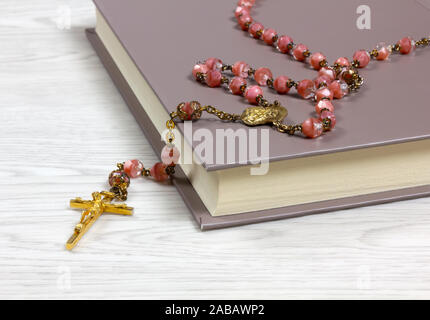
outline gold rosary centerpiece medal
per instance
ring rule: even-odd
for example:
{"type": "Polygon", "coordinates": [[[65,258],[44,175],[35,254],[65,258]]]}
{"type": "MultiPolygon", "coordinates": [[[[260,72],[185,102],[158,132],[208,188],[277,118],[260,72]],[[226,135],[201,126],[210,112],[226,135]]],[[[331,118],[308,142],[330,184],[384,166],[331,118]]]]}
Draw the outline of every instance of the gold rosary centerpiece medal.
{"type": "Polygon", "coordinates": [[[274,104],[267,107],[258,106],[245,109],[240,118],[243,123],[250,126],[256,126],[260,125],[271,124],[281,122],[287,117],[288,113],[287,109],[279,104],[275,102],[274,104]]]}

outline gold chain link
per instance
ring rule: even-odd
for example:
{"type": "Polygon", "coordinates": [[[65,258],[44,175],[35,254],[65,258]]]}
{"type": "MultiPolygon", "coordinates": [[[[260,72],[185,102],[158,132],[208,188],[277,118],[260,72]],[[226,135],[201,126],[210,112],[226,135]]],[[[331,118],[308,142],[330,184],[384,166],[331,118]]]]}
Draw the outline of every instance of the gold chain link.
{"type": "Polygon", "coordinates": [[[274,122],[273,125],[278,131],[282,133],[286,133],[290,135],[294,135],[296,131],[301,132],[302,130],[302,129],[301,125],[288,125],[278,121],[279,122],[274,122]]]}
{"type": "Polygon", "coordinates": [[[174,139],[175,141],[175,136],[173,132],[173,130],[175,127],[176,126],[174,121],[172,120],[174,119],[171,119],[166,122],[166,127],[168,130],[168,132],[166,134],[166,142],[169,143],[173,143],[174,139]]]}
{"type": "Polygon", "coordinates": [[[201,112],[205,111],[210,114],[212,114],[218,117],[220,120],[225,121],[230,121],[232,122],[240,120],[241,116],[237,114],[231,114],[218,109],[212,106],[208,105],[209,106],[205,106],[201,107],[201,112]]]}

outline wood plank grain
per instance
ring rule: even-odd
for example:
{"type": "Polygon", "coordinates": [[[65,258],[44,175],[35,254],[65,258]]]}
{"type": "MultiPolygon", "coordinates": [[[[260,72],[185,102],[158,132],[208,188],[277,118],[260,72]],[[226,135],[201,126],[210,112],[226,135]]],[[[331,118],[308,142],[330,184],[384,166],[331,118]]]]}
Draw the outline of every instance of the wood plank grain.
{"type": "Polygon", "coordinates": [[[0,4],[0,97],[0,217],[0,298],[165,298],[430,298],[430,199],[424,199],[236,228],[206,232],[199,231],[173,186],[137,181],[131,186],[129,204],[137,209],[133,217],[105,215],[93,227],[75,251],[67,252],[63,246],[79,217],[79,212],[67,209],[68,200],[76,196],[89,197],[92,191],[106,187],[106,176],[116,162],[136,157],[151,165],[156,157],[86,39],[84,29],[95,24],[93,5],[88,0],[58,1],[48,0],[24,1],[2,0],[0,4]]]}

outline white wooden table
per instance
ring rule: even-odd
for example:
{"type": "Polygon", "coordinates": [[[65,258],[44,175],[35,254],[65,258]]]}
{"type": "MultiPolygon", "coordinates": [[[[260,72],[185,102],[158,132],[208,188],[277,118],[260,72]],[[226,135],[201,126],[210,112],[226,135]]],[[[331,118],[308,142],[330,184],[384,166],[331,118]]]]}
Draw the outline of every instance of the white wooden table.
{"type": "Polygon", "coordinates": [[[155,155],[85,37],[84,29],[95,25],[94,8],[89,0],[58,1],[50,0],[1,0],[0,8],[0,298],[299,298],[430,298],[430,199],[411,201],[203,233],[199,231],[174,187],[140,181],[132,185],[129,203],[137,209],[133,217],[106,215],[97,222],[73,252],[65,251],[64,245],[80,215],[78,211],[68,210],[68,200],[76,196],[88,197],[94,191],[106,187],[106,177],[116,162],[137,157],[150,164],[157,160],[155,155]]]}

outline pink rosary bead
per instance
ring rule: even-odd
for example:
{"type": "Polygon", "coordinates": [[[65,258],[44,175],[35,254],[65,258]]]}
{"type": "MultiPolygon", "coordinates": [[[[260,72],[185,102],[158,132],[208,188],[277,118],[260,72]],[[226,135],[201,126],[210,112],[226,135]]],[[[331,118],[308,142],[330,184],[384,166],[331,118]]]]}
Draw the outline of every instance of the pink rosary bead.
{"type": "Polygon", "coordinates": [[[248,29],[248,27],[253,21],[252,17],[248,14],[244,14],[240,16],[238,20],[239,22],[240,27],[241,25],[242,30],[247,31],[248,29]]]}
{"type": "Polygon", "coordinates": [[[371,59],[370,54],[365,50],[360,50],[356,52],[355,53],[353,57],[354,60],[359,62],[359,68],[363,68],[367,66],[369,63],[371,59]]]}
{"type": "Polygon", "coordinates": [[[320,100],[326,99],[333,100],[334,94],[333,96],[333,92],[328,88],[324,87],[319,89],[315,92],[315,97],[317,102],[322,101],[320,100]]]}
{"type": "Polygon", "coordinates": [[[308,50],[307,46],[303,44],[299,44],[294,48],[292,56],[298,61],[303,61],[306,59],[305,54],[308,50]]]}
{"type": "Polygon", "coordinates": [[[274,42],[276,38],[275,37],[277,36],[277,32],[273,29],[269,29],[271,28],[267,29],[263,32],[263,39],[265,43],[269,45],[273,45],[274,42]]]}
{"type": "Polygon", "coordinates": [[[144,167],[141,161],[140,161],[136,159],[132,160],[127,160],[124,164],[124,171],[128,176],[132,178],[136,178],[140,176],[144,167]]]}
{"type": "Polygon", "coordinates": [[[351,64],[348,58],[345,57],[342,57],[338,58],[335,62],[335,64],[338,64],[339,66],[346,67],[350,67],[351,65],[351,64]]]}
{"type": "Polygon", "coordinates": [[[289,92],[290,88],[288,85],[290,79],[288,77],[284,76],[278,76],[280,77],[276,78],[273,85],[275,90],[280,94],[285,94],[289,92]]]}
{"type": "Polygon", "coordinates": [[[334,112],[334,107],[331,101],[326,99],[322,100],[320,100],[316,105],[315,109],[317,114],[319,115],[326,109],[331,112],[334,112]]]}
{"type": "Polygon", "coordinates": [[[415,48],[415,44],[413,40],[409,37],[405,37],[398,41],[398,43],[397,43],[400,47],[400,53],[403,54],[408,54],[412,52],[415,48]]]}
{"type": "Polygon", "coordinates": [[[273,77],[272,72],[267,68],[260,68],[256,70],[254,76],[255,81],[261,86],[266,86],[267,84],[267,80],[272,79],[273,77]]]}
{"type": "Polygon", "coordinates": [[[328,76],[323,75],[318,77],[314,80],[315,86],[317,88],[319,88],[324,85],[324,86],[328,86],[332,81],[328,76]]]}
{"type": "Polygon", "coordinates": [[[311,138],[316,138],[322,135],[323,131],[323,125],[321,120],[316,118],[309,118],[302,123],[302,132],[306,137],[311,138]]]}
{"type": "Polygon", "coordinates": [[[325,76],[331,79],[332,81],[336,79],[336,74],[334,70],[330,68],[324,67],[320,69],[318,73],[320,77],[321,76],[325,76]]]}
{"type": "Polygon", "coordinates": [[[391,50],[383,43],[381,43],[377,45],[376,49],[378,53],[377,57],[376,55],[376,60],[381,61],[387,60],[391,54],[391,50]]]}
{"type": "Polygon", "coordinates": [[[264,27],[261,23],[255,22],[257,23],[253,23],[250,27],[249,30],[248,30],[251,36],[256,39],[260,38],[262,31],[263,33],[264,27]]]}
{"type": "Polygon", "coordinates": [[[166,181],[169,177],[167,173],[166,172],[166,166],[165,164],[161,162],[157,162],[150,170],[150,175],[157,181],[166,181]]]}
{"type": "Polygon", "coordinates": [[[235,16],[238,20],[239,19],[241,15],[245,14],[249,15],[249,12],[247,8],[240,6],[238,6],[235,11],[235,16]]]}
{"type": "Polygon", "coordinates": [[[223,64],[221,60],[217,58],[210,58],[206,60],[205,64],[208,68],[210,70],[221,70],[223,64]]]}
{"type": "Polygon", "coordinates": [[[322,68],[322,64],[325,60],[326,62],[326,56],[319,52],[315,52],[317,53],[313,53],[310,57],[310,64],[315,70],[319,70],[322,68]]]}
{"type": "Polygon", "coordinates": [[[339,80],[336,80],[331,83],[330,83],[328,87],[333,93],[334,98],[338,99],[342,99],[347,93],[348,95],[349,89],[347,83],[343,81],[339,80]]]}
{"type": "Polygon", "coordinates": [[[210,87],[219,87],[221,84],[222,75],[220,71],[216,70],[210,70],[206,75],[206,84],[210,87]]]}
{"type": "Polygon", "coordinates": [[[336,118],[334,112],[330,111],[327,111],[325,110],[321,112],[320,118],[321,120],[328,119],[330,120],[330,130],[334,129],[336,125],[336,118]]]}
{"type": "Polygon", "coordinates": [[[253,104],[257,104],[257,97],[263,95],[263,91],[262,88],[256,85],[248,88],[245,92],[245,97],[248,101],[249,103],[253,104]]]}
{"type": "Polygon", "coordinates": [[[291,49],[290,50],[292,42],[293,44],[293,39],[289,37],[284,35],[284,36],[279,37],[277,44],[277,49],[282,53],[288,53],[291,49]]]}
{"type": "Polygon", "coordinates": [[[315,85],[313,81],[311,80],[306,79],[301,81],[300,81],[297,86],[297,91],[300,96],[305,99],[309,99],[313,97],[314,95],[315,89],[315,85]]]}
{"type": "Polygon", "coordinates": [[[186,120],[192,120],[193,115],[194,111],[194,110],[190,102],[186,102],[184,106],[181,109],[182,112],[186,113],[187,117],[186,120]]]}
{"type": "Polygon", "coordinates": [[[173,145],[167,145],[162,149],[161,156],[162,162],[167,166],[173,165],[177,164],[180,157],[180,153],[178,149],[173,145]]]}
{"type": "Polygon", "coordinates": [[[192,73],[195,79],[197,79],[197,77],[198,73],[205,74],[209,71],[209,69],[206,64],[198,64],[194,66],[192,73]]]}
{"type": "Polygon", "coordinates": [[[249,76],[248,71],[250,70],[250,66],[246,63],[242,61],[238,61],[232,66],[232,70],[233,74],[239,77],[246,78],[249,76]]]}
{"type": "Polygon", "coordinates": [[[240,77],[234,77],[231,81],[229,85],[229,87],[232,93],[236,95],[240,95],[242,94],[242,90],[241,87],[247,85],[247,81],[244,78],[240,77]]]}
{"type": "Polygon", "coordinates": [[[255,0],[239,0],[238,4],[236,5],[246,8],[250,9],[248,8],[250,8],[255,4],[255,0]]]}

